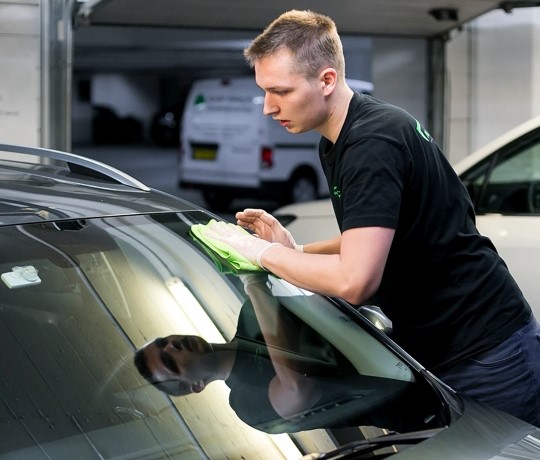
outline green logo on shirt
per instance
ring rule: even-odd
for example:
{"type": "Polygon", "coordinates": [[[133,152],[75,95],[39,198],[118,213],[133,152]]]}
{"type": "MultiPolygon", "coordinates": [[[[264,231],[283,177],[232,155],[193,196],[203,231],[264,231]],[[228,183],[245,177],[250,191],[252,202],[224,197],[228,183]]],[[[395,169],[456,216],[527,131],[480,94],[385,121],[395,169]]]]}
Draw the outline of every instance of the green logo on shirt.
{"type": "Polygon", "coordinates": [[[261,372],[263,368],[261,353],[261,351],[260,347],[257,346],[255,350],[255,356],[253,357],[255,362],[255,366],[259,372],[261,372]]]}
{"type": "Polygon", "coordinates": [[[418,120],[416,120],[416,129],[417,131],[421,136],[423,138],[430,143],[431,137],[428,131],[422,127],[418,120]]]}
{"type": "Polygon", "coordinates": [[[336,185],[335,187],[334,185],[333,190],[333,195],[337,197],[337,198],[341,198],[341,192],[336,185]]]}

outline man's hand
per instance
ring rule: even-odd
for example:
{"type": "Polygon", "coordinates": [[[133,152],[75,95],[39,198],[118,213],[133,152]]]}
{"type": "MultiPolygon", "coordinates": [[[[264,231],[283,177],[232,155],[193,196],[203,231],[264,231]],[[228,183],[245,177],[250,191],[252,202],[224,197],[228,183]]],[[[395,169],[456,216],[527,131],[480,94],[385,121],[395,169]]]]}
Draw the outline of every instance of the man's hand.
{"type": "Polygon", "coordinates": [[[205,237],[220,241],[233,249],[257,266],[264,268],[261,262],[262,256],[269,248],[281,245],[276,242],[269,242],[248,233],[243,229],[233,224],[220,221],[211,223],[205,231],[205,237]]]}
{"type": "Polygon", "coordinates": [[[303,246],[296,243],[291,233],[272,215],[261,209],[254,209],[248,208],[243,211],[236,213],[236,217],[238,225],[254,231],[260,238],[273,243],[279,243],[287,247],[303,252],[303,246]]]}

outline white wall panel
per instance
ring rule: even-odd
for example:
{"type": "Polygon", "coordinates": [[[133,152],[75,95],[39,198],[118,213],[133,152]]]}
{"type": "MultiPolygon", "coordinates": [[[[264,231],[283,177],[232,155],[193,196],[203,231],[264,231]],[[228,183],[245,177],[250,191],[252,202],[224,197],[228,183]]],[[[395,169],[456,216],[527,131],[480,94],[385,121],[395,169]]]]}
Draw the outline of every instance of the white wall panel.
{"type": "Polygon", "coordinates": [[[373,59],[372,70],[375,96],[387,102],[394,104],[403,108],[425,125],[427,124],[427,44],[425,39],[398,39],[377,37],[373,39],[373,59]]]}
{"type": "Polygon", "coordinates": [[[0,79],[0,142],[22,144],[35,146],[39,145],[40,87],[40,9],[38,1],[31,2],[0,1],[0,60],[1,64],[0,79]]]}
{"type": "Polygon", "coordinates": [[[493,11],[465,26],[461,32],[455,33],[447,45],[448,101],[447,126],[448,152],[451,162],[457,161],[519,124],[540,113],[540,7],[516,9],[509,14],[501,10],[493,11]]]}

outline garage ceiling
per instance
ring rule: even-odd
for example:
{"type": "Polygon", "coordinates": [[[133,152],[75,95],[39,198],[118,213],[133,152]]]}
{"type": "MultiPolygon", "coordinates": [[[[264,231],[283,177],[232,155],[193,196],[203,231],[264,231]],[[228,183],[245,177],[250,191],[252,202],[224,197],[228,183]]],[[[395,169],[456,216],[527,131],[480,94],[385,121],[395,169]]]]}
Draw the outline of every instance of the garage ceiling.
{"type": "Polygon", "coordinates": [[[260,30],[281,13],[289,9],[310,9],[331,16],[336,22],[341,33],[350,34],[431,37],[447,32],[460,24],[471,20],[502,5],[511,9],[513,5],[534,4],[539,2],[486,0],[270,0],[192,0],[90,0],[83,3],[78,15],[95,25],[128,25],[162,27],[176,27],[231,30],[260,30]],[[453,10],[457,13],[457,18],[438,20],[429,13],[434,9],[453,10]]]}
{"type": "Polygon", "coordinates": [[[291,9],[311,9],[331,16],[335,20],[341,35],[382,36],[428,38],[443,36],[464,23],[497,8],[510,9],[514,6],[534,5],[540,3],[531,1],[465,0],[227,0],[79,0],[75,17],[75,70],[165,71],[172,70],[194,77],[210,74],[232,74],[237,66],[245,67],[241,51],[267,24],[284,11],[291,9]],[[440,18],[433,14],[433,10],[442,11],[440,18]]]}

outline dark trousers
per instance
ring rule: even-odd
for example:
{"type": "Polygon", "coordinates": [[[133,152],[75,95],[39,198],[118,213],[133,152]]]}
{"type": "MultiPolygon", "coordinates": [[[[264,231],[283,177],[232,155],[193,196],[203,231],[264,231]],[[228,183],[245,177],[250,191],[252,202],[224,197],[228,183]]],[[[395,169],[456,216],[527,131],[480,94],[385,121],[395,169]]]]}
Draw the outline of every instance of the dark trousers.
{"type": "Polygon", "coordinates": [[[438,377],[458,392],[511,414],[540,428],[540,326],[534,317],[530,322],[494,348],[478,354],[463,361],[447,371],[436,373],[438,377]]]}

